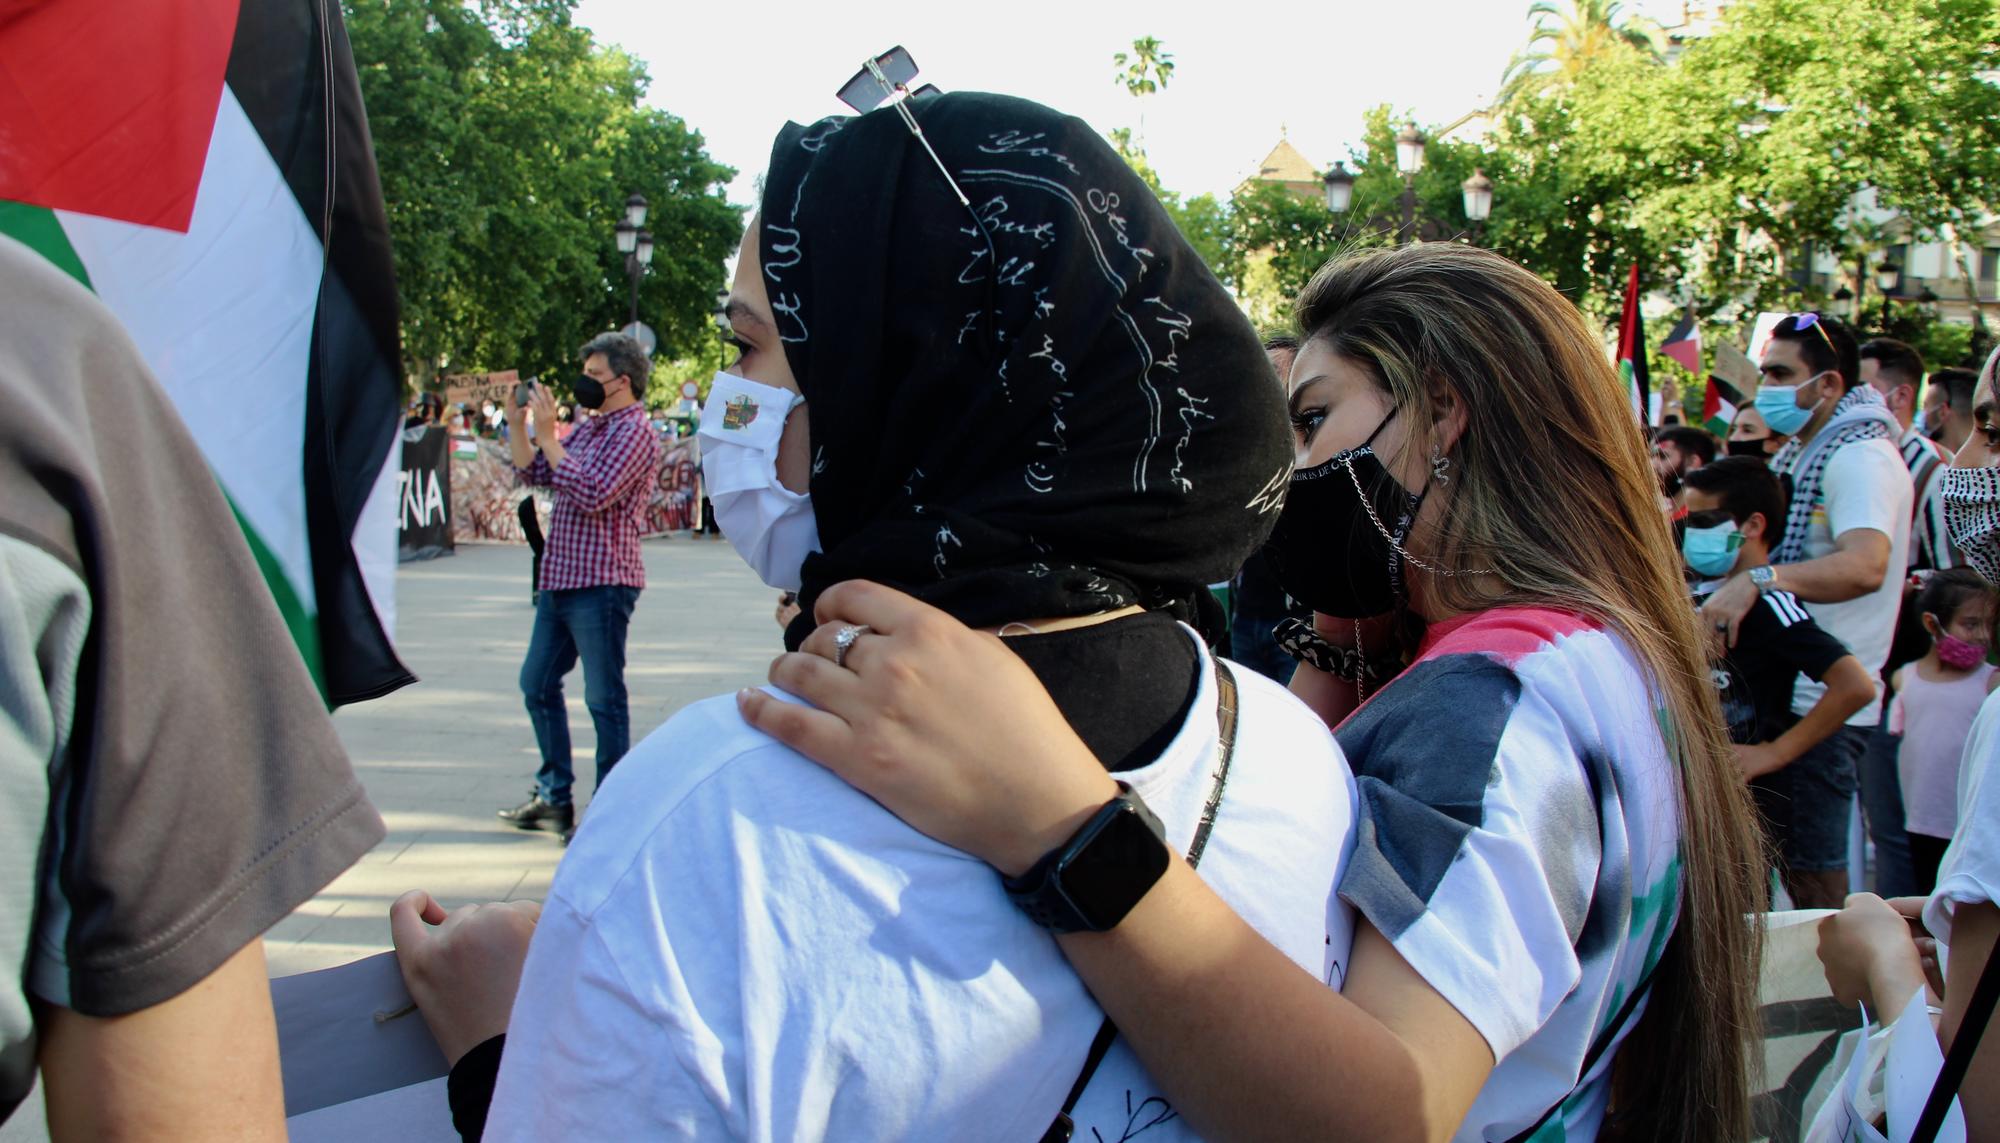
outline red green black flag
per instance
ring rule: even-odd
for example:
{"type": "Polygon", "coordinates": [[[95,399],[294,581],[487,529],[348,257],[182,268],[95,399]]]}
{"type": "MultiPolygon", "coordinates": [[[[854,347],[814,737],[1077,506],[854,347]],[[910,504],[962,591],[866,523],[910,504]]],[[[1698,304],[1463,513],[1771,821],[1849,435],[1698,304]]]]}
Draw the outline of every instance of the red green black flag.
{"type": "Polygon", "coordinates": [[[386,217],[357,79],[338,4],[304,0],[65,0],[15,7],[0,23],[0,232],[27,243],[94,291],[123,323],[201,446],[310,668],[332,705],[375,698],[413,680],[391,647],[401,380],[397,304],[386,217]],[[100,80],[78,83],[79,45],[89,45],[89,66],[100,80]]]}
{"type": "Polygon", "coordinates": [[[1635,262],[1631,267],[1625,296],[1618,351],[1618,364],[1632,401],[1635,414],[1642,425],[1650,423],[1650,398],[1651,390],[1642,318],[1639,305],[1639,268],[1635,262]]]}

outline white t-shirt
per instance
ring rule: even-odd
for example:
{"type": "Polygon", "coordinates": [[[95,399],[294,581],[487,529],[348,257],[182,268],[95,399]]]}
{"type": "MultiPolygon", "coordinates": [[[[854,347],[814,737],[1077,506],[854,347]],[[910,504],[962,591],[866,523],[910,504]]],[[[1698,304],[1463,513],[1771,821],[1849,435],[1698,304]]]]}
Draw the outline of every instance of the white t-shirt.
{"type": "MultiPolygon", "coordinates": [[[[818,765],[745,725],[728,695],[688,706],[619,762],[560,866],[525,965],[486,1132],[486,1139],[1037,1140],[1056,1117],[1103,1017],[1051,937],[1014,908],[990,867],[922,835],[818,765]]],[[[1251,925],[1307,971],[1339,988],[1352,939],[1352,913],[1332,896],[1353,845],[1354,782],[1323,723],[1277,684],[1238,667],[1239,717],[1233,764],[1199,874],[1251,925]]],[[[1217,741],[1216,680],[1205,652],[1201,688],[1183,728],[1153,764],[1118,775],[1139,791],[1184,854],[1212,785],[1217,741]]],[[[1076,1112],[1076,1140],[1193,1138],[1121,1038],[1102,1063],[1076,1112]]]]}
{"type": "Polygon", "coordinates": [[[1482,1036],[1497,1062],[1453,1139],[1461,1143],[1509,1139],[1549,1117],[1536,1139],[1594,1140],[1605,1114],[1616,1047],[1643,1016],[1649,983],[1681,911],[1677,775],[1661,737],[1665,716],[1641,666],[1621,638],[1585,618],[1550,610],[1504,607],[1433,625],[1416,662],[1340,726],[1336,736],[1357,774],[1360,821],[1357,847],[1339,891],[1482,1036]]]}
{"type": "MultiPolygon", "coordinates": [[[[1825,465],[1818,500],[1814,503],[1803,554],[1808,561],[1832,554],[1839,536],[1856,529],[1871,529],[1889,537],[1892,547],[1883,583],[1877,590],[1842,603],[1804,603],[1808,612],[1822,628],[1849,647],[1876,683],[1876,698],[1847,721],[1849,726],[1875,727],[1881,717],[1879,675],[1888,656],[1900,607],[1910,539],[1913,492],[1910,474],[1895,444],[1885,438],[1851,442],[1836,450],[1825,465]]],[[[1825,692],[1825,684],[1801,676],[1794,692],[1794,713],[1805,715],[1825,692]]]]}
{"type": "Polygon", "coordinates": [[[2000,781],[1993,777],[1996,756],[2000,756],[2000,691],[1986,697],[1968,735],[1958,778],[1958,827],[1940,865],[1936,887],[1924,910],[1924,925],[1939,942],[1948,945],[1953,914],[1957,903],[2000,903],[2000,781]]]}

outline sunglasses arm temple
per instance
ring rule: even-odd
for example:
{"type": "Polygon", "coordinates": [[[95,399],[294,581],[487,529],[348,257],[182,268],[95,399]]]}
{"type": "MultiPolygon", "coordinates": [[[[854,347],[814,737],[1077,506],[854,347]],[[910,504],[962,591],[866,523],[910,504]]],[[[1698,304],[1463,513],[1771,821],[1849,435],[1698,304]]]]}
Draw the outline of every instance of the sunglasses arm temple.
{"type": "Polygon", "coordinates": [[[926,136],[910,111],[906,100],[897,102],[896,108],[910,130],[933,160],[962,205],[970,209],[969,199],[964,193],[929,143],[926,136]]]}
{"type": "MultiPolygon", "coordinates": [[[[961,205],[971,209],[969,200],[934,150],[908,106],[908,98],[895,100],[894,106],[910,131],[919,141],[945,178],[961,205]]],[[[882,87],[885,93],[907,95],[907,89],[890,81],[875,60],[871,59],[864,62],[864,68],[882,87]]]]}

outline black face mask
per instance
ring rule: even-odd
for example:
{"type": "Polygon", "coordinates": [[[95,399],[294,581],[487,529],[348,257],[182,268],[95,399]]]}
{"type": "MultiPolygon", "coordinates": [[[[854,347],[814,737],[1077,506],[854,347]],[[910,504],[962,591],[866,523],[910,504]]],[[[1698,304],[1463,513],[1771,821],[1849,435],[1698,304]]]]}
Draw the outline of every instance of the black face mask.
{"type": "Polygon", "coordinates": [[[1761,459],[1767,458],[1766,447],[1769,437],[1745,439],[1733,439],[1726,442],[1726,451],[1729,456],[1749,456],[1761,459]]]}
{"type": "Polygon", "coordinates": [[[603,383],[585,374],[578,376],[571,385],[578,405],[590,409],[600,408],[605,402],[607,395],[603,383]]]}
{"type": "Polygon", "coordinates": [[[1390,475],[1369,446],[1394,415],[1393,410],[1360,447],[1342,452],[1324,463],[1293,473],[1285,504],[1265,550],[1281,587],[1287,594],[1319,613],[1358,620],[1386,613],[1408,597],[1402,581],[1400,548],[1407,537],[1424,494],[1411,494],[1390,475]]]}
{"type": "Polygon", "coordinates": [[[1684,485],[1684,477],[1682,473],[1670,470],[1661,480],[1663,494],[1669,498],[1676,497],[1684,485]]]}

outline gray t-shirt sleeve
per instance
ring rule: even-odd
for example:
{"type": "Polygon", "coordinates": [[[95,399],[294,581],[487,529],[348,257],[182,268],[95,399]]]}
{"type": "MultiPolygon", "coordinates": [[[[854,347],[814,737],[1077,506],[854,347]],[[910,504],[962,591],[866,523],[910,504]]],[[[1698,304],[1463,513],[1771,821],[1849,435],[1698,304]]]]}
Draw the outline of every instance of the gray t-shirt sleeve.
{"type": "Polygon", "coordinates": [[[122,328],[94,297],[24,247],[0,237],[0,281],[8,281],[9,301],[0,310],[0,531],[36,545],[65,563],[88,589],[89,628],[77,671],[73,735],[51,766],[37,929],[51,952],[30,983],[41,998],[92,1016],[120,1015],[158,1004],[195,984],[352,864],[383,835],[383,825],[363,794],[315,685],[204,457],[122,328]]]}

